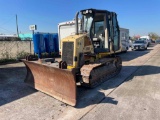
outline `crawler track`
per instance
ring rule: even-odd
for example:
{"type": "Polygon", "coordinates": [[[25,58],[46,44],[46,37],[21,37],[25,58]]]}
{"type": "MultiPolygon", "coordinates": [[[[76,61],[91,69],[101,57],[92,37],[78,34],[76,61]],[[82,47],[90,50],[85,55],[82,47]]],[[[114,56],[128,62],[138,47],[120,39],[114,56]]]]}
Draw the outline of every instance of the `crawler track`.
{"type": "Polygon", "coordinates": [[[82,77],[81,85],[87,87],[93,88],[97,86],[111,78],[117,75],[118,75],[121,70],[122,66],[122,61],[120,57],[116,56],[117,57],[103,58],[101,59],[97,62],[93,64],[84,65],[81,69],[81,73],[82,77]]]}

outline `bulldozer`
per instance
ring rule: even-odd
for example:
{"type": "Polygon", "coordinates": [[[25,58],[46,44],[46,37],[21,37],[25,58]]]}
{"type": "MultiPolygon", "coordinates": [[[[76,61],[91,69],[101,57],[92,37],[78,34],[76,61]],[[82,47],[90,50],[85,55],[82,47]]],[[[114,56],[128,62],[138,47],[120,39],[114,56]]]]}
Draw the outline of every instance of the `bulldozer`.
{"type": "Polygon", "coordinates": [[[72,106],[75,106],[77,102],[77,83],[84,87],[93,88],[97,86],[120,73],[122,66],[122,61],[120,57],[115,54],[120,48],[120,32],[116,13],[105,10],[91,9],[86,9],[80,11],[76,13],[75,20],[75,34],[67,37],[61,40],[61,44],[60,44],[62,51],[61,55],[61,59],[59,62],[43,58],[36,60],[33,56],[29,55],[24,59],[22,60],[26,66],[27,70],[27,74],[26,77],[25,82],[36,89],[49,95],[59,100],[72,106]],[[81,27],[78,26],[79,14],[81,14],[81,27]]]}

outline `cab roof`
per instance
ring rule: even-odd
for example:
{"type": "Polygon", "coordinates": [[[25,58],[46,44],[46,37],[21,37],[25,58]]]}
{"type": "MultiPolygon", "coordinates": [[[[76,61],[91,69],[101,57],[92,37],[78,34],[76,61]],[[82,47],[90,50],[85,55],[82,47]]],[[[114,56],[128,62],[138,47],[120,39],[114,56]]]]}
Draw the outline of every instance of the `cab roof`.
{"type": "Polygon", "coordinates": [[[88,10],[92,10],[93,12],[100,13],[107,13],[109,12],[112,13],[110,12],[114,13],[116,13],[111,11],[105,10],[103,10],[90,8],[89,9],[85,9],[80,11],[81,12],[88,10]]]}

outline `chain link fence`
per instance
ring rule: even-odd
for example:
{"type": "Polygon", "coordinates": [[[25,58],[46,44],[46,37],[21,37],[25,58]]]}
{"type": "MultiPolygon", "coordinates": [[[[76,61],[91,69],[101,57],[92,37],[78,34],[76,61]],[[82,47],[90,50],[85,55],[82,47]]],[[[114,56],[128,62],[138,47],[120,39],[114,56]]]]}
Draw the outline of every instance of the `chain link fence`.
{"type": "Polygon", "coordinates": [[[23,58],[28,54],[33,53],[33,41],[0,41],[0,59],[16,59],[23,58]]]}

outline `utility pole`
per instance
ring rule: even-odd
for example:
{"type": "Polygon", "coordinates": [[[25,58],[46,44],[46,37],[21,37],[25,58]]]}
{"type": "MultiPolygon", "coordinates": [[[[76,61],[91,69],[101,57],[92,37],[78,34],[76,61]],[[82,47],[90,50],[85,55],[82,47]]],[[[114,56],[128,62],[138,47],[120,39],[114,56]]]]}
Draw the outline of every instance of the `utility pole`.
{"type": "Polygon", "coordinates": [[[16,15],[16,25],[18,38],[19,38],[19,34],[18,27],[18,22],[17,13],[16,15]]]}

